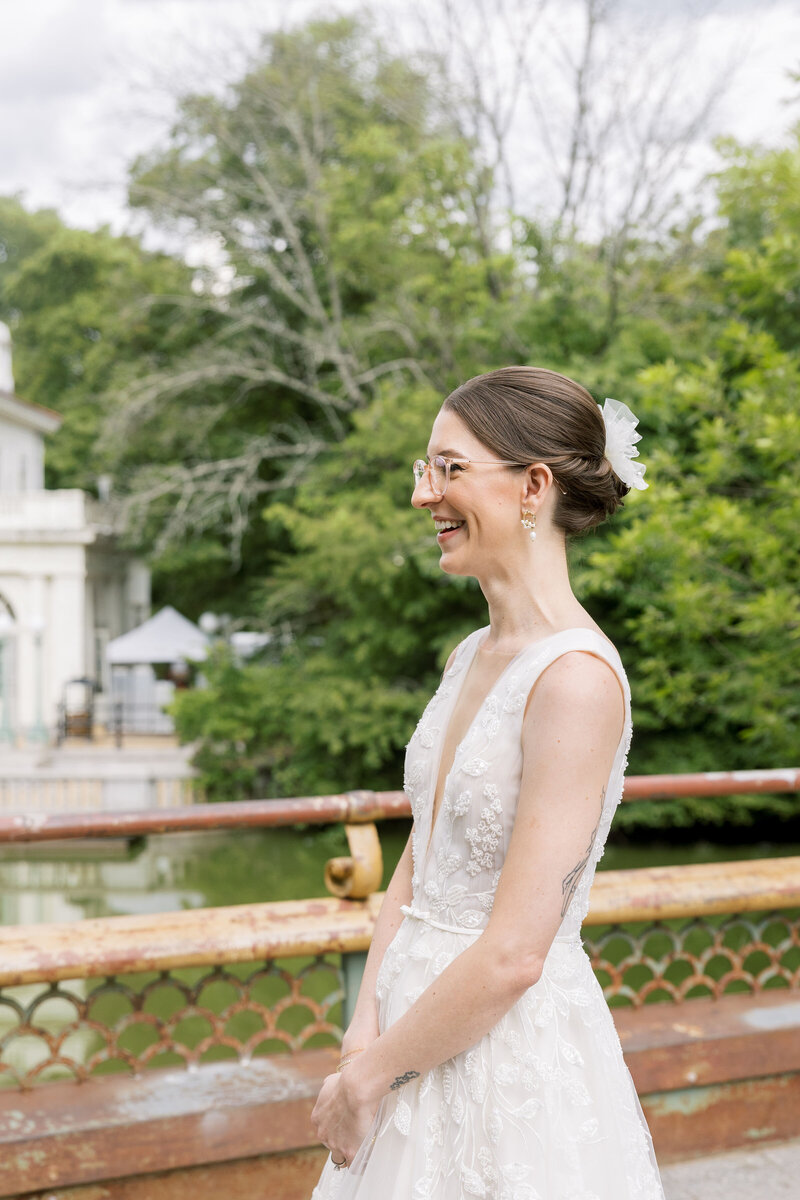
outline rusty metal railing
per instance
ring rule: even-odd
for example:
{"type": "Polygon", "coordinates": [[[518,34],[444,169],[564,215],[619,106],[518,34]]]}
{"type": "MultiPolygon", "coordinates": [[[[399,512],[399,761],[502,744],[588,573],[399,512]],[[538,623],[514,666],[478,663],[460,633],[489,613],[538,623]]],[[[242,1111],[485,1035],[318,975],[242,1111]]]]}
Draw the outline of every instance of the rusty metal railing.
{"type": "MultiPolygon", "coordinates": [[[[25,1089],[54,1078],[82,1079],[112,1071],[135,1073],[147,1068],[290,1052],[340,1041],[357,976],[346,968],[367,950],[383,894],[374,894],[362,900],[324,899],[191,910],[148,916],[126,916],[0,930],[0,1084],[25,1089]]],[[[596,876],[584,933],[586,947],[609,1002],[638,1007],[658,1000],[674,1003],[697,996],[800,988],[800,857],[603,872],[596,876]]]]}
{"type": "MultiPolygon", "coordinates": [[[[318,796],[190,805],[141,811],[58,813],[26,812],[0,814],[0,844],[91,837],[130,837],[164,833],[331,823],[353,824],[411,817],[410,802],[403,791],[356,790],[344,793],[318,796]]],[[[622,801],[674,799],[678,797],[721,796],[756,793],[800,792],[800,768],[775,769],[663,775],[631,775],[625,781],[622,801]]]]}
{"type": "MultiPolygon", "coordinates": [[[[111,813],[0,814],[0,844],[96,837],[129,837],[169,832],[344,822],[351,854],[330,860],[324,875],[334,898],[112,918],[0,930],[0,1083],[27,1089],[37,1082],[65,1076],[78,1080],[112,1071],[138,1072],[145,1067],[200,1063],[231,1055],[240,1059],[338,1042],[349,1019],[379,905],[382,862],[375,820],[411,816],[405,793],[357,791],[336,795],[111,813]]],[[[704,995],[718,997],[735,990],[800,989],[800,858],[600,872],[594,882],[583,941],[610,1005],[638,1007],[658,1001],[679,1002],[704,995]]],[[[626,780],[624,800],[799,790],[800,769],[661,776],[631,776],[626,780]]]]}

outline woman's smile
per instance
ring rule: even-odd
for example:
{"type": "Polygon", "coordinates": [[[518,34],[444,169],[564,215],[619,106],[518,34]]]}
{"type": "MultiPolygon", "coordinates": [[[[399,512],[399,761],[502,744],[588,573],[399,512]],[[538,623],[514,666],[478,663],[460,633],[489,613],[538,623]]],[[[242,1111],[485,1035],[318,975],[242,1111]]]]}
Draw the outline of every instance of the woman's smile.
{"type": "Polygon", "coordinates": [[[440,544],[449,540],[456,536],[464,526],[466,522],[464,520],[447,518],[439,519],[434,517],[434,523],[437,534],[437,540],[440,544]]]}

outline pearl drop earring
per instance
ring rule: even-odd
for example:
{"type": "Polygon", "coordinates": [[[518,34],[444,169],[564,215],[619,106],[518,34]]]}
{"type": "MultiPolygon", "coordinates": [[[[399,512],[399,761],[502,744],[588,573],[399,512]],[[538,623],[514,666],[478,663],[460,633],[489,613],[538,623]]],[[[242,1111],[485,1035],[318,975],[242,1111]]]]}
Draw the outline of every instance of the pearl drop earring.
{"type": "Polygon", "coordinates": [[[536,514],[527,510],[523,510],[521,520],[523,527],[530,531],[529,537],[533,541],[536,537],[536,530],[535,526],[536,522],[536,514]]]}

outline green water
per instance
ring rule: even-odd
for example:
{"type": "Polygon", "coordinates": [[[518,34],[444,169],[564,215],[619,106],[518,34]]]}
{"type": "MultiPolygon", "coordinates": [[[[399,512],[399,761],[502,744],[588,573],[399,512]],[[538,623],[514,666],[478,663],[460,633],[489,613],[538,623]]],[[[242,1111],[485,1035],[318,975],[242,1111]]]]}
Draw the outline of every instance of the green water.
{"type": "MultiPolygon", "coordinates": [[[[0,922],[6,925],[78,920],[89,917],[157,912],[326,896],[323,873],[327,859],[348,853],[342,826],[308,827],[166,835],[129,840],[120,839],[41,843],[0,847],[0,922]]],[[[755,839],[723,844],[704,839],[677,845],[660,839],[635,844],[612,833],[598,869],[602,870],[800,855],[800,840],[780,840],[779,827],[773,827],[771,840],[755,839]]],[[[384,860],[383,888],[387,884],[407,841],[410,820],[383,821],[379,828],[384,860]]]]}

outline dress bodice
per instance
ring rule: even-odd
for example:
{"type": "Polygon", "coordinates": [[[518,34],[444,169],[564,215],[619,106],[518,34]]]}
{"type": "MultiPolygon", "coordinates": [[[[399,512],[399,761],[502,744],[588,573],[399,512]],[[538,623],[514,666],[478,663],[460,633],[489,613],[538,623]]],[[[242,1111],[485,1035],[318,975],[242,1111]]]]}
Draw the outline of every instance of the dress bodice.
{"type": "Polygon", "coordinates": [[[599,826],[590,856],[556,936],[577,938],[588,910],[589,894],[615,809],[621,797],[632,730],[629,683],[618,653],[609,641],[595,631],[579,627],[564,630],[528,645],[512,659],[484,700],[466,734],[455,751],[452,767],[445,781],[440,807],[431,831],[433,799],[447,727],[469,666],[489,625],[470,633],[458,646],[454,660],[425,709],[406,748],[404,786],[414,816],[412,906],[438,923],[466,931],[478,931],[487,924],[514,823],[522,772],[522,722],[528,696],[541,672],[564,652],[586,650],[608,662],[620,680],[625,702],[624,726],[608,779],[599,826]]]}

